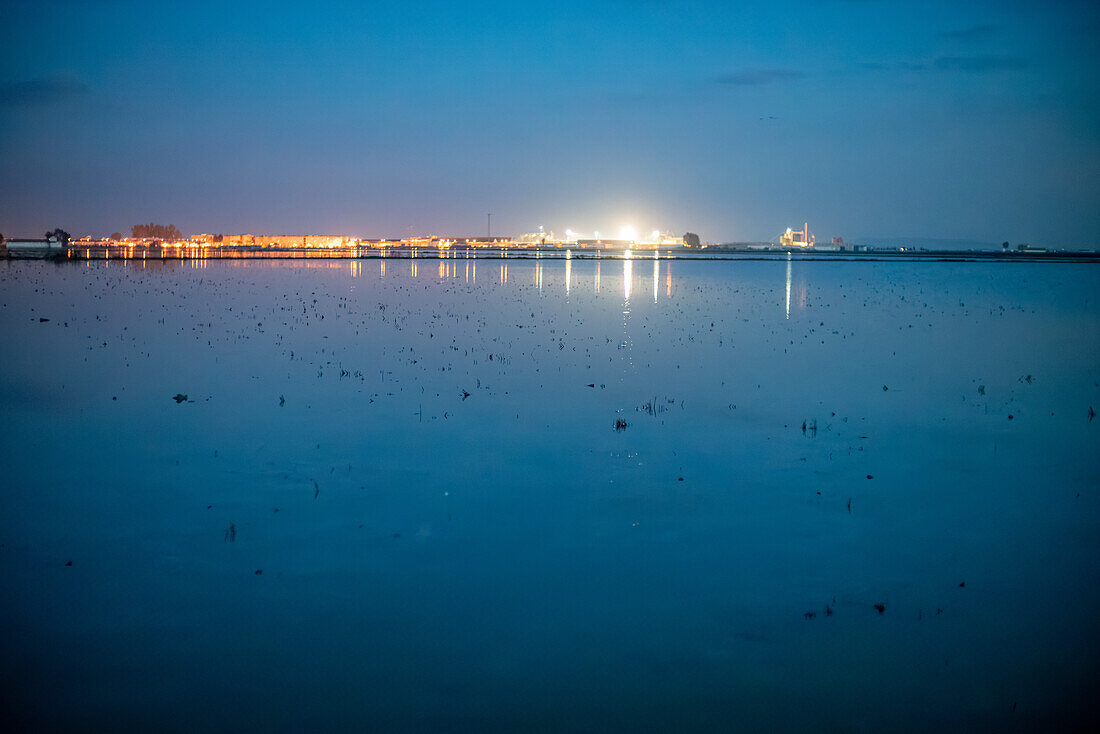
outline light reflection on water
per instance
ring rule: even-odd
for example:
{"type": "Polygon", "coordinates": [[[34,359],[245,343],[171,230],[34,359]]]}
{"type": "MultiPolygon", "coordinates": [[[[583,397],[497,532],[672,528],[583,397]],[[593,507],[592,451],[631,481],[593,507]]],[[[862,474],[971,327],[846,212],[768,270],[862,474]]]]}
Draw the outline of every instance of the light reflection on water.
{"type": "Polygon", "coordinates": [[[791,258],[791,254],[787,253],[786,269],[785,292],[786,318],[790,319],[790,304],[791,282],[792,263],[791,258]]]}
{"type": "MultiPolygon", "coordinates": [[[[557,281],[560,272],[560,284],[567,296],[573,290],[574,264],[572,258],[566,257],[561,263],[547,264],[537,258],[526,267],[531,267],[530,282],[536,289],[541,290],[548,284],[548,276],[551,283],[557,281]]],[[[654,258],[650,284],[655,304],[659,303],[662,290],[666,298],[672,298],[673,278],[671,261],[654,258]],[[662,276],[664,280],[663,290],[661,286],[662,276]]],[[[463,277],[466,283],[473,285],[477,283],[477,260],[471,256],[464,264],[460,273],[458,263],[440,261],[437,271],[438,280],[443,280],[463,277]]],[[[624,302],[629,303],[636,287],[633,259],[623,258],[622,263],[621,285],[624,302]]],[[[601,260],[580,261],[582,279],[584,269],[592,268],[592,289],[595,294],[601,293],[602,279],[602,264],[601,260]]],[[[790,317],[793,264],[789,259],[786,263],[786,287],[785,314],[790,317]]],[[[497,265],[498,277],[495,282],[499,285],[509,285],[509,263],[502,260],[497,265]]],[[[419,278],[419,260],[409,259],[409,277],[419,278]]],[[[799,285],[798,297],[795,302],[796,306],[805,307],[806,295],[804,282],[799,285]]],[[[363,271],[361,263],[356,262],[349,265],[349,272],[355,277],[360,277],[363,271]]],[[[379,259],[379,278],[387,275],[386,259],[379,259]]]]}
{"type": "MultiPolygon", "coordinates": [[[[160,268],[175,266],[203,270],[208,269],[212,261],[231,268],[250,267],[248,259],[211,259],[196,257],[190,259],[168,260],[146,260],[141,258],[89,259],[81,261],[85,269],[100,267],[109,268],[113,264],[128,267],[134,262],[144,268],[148,265],[160,268]]],[[[440,250],[436,275],[439,280],[455,279],[462,276],[469,285],[477,284],[477,264],[476,253],[440,250]],[[452,262],[457,256],[465,259],[461,273],[457,262],[452,262]]],[[[540,291],[547,283],[547,267],[552,268],[549,272],[551,282],[557,281],[558,272],[562,273],[562,287],[568,296],[573,286],[573,259],[568,251],[559,261],[547,263],[541,259],[530,261],[532,284],[540,291]]],[[[291,261],[294,267],[302,269],[341,269],[353,278],[363,278],[365,261],[345,258],[319,258],[291,261]]],[[[794,302],[797,309],[805,309],[808,295],[806,279],[796,282],[793,275],[796,269],[789,253],[785,263],[785,291],[784,306],[786,318],[790,318],[792,301],[792,289],[796,292],[794,302]]],[[[664,293],[666,298],[672,298],[673,283],[672,260],[660,260],[654,252],[651,284],[655,303],[659,303],[661,272],[664,268],[664,293]]],[[[633,258],[622,258],[622,289],[624,300],[629,302],[635,288],[633,258]]],[[[582,268],[580,276],[584,278],[584,269],[592,268],[592,291],[598,295],[601,291],[602,263],[601,259],[580,260],[578,266],[582,268]]],[[[509,263],[502,259],[498,266],[498,285],[509,285],[509,263]]],[[[407,258],[409,278],[420,278],[419,264],[423,258],[418,256],[407,258]]],[[[378,277],[383,280],[389,274],[387,257],[375,258],[378,264],[378,277]]],[[[280,260],[261,259],[262,263],[280,260]]]]}

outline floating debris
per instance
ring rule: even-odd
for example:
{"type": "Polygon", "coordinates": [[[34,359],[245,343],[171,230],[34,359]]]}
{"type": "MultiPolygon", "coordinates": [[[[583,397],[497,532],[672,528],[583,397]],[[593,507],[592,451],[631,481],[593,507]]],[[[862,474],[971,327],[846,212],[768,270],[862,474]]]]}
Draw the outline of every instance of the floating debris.
{"type": "Polygon", "coordinates": [[[188,401],[188,396],[185,394],[177,393],[172,399],[178,404],[188,401]]]}

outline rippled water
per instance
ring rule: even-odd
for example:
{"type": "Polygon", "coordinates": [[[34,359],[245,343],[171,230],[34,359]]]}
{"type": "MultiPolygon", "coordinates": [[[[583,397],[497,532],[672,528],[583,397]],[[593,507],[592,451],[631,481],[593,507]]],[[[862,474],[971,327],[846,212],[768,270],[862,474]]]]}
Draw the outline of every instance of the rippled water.
{"type": "Polygon", "coordinates": [[[1100,314],[1096,265],[866,262],[494,261],[444,260],[0,263],[0,420],[5,429],[0,502],[4,704],[16,721],[35,728],[521,730],[573,731],[765,728],[773,730],[1027,729],[1096,715],[1090,700],[1098,671],[1100,426],[1088,413],[1100,407],[1100,314]]]}

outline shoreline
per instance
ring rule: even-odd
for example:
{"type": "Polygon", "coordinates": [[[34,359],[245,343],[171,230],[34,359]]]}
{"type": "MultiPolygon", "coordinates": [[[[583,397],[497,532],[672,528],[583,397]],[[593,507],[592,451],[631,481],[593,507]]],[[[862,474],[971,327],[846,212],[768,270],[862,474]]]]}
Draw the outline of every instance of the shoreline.
{"type": "Polygon", "coordinates": [[[280,259],[406,259],[429,260],[473,259],[484,260],[604,260],[757,261],[792,260],[829,262],[1027,262],[1100,263],[1100,251],[1070,251],[1019,252],[927,250],[911,251],[880,250],[867,252],[786,250],[754,251],[714,248],[699,251],[675,250],[598,250],[554,248],[374,248],[370,247],[316,248],[204,247],[82,247],[71,245],[63,249],[51,248],[3,249],[0,258],[8,260],[94,261],[99,260],[137,261],[280,259]]]}

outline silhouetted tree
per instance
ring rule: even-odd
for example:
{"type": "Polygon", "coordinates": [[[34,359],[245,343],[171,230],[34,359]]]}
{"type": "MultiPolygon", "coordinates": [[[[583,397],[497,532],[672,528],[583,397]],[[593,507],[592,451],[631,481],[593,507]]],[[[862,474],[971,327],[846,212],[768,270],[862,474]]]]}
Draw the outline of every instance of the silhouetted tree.
{"type": "Polygon", "coordinates": [[[133,238],[150,238],[159,240],[176,241],[183,238],[182,233],[173,225],[159,225],[154,223],[134,225],[131,230],[133,238]]]}
{"type": "Polygon", "coordinates": [[[683,237],[685,246],[698,247],[700,244],[700,239],[698,235],[687,231],[683,237]]]}
{"type": "Polygon", "coordinates": [[[1002,243],[1002,247],[1003,251],[1008,251],[1010,246],[1009,242],[1006,241],[1002,243]]]}
{"type": "Polygon", "coordinates": [[[67,232],[59,228],[54,229],[54,230],[46,232],[44,238],[48,240],[61,242],[64,245],[68,245],[71,238],[67,232]]]}
{"type": "Polygon", "coordinates": [[[109,239],[117,241],[122,239],[123,235],[119,232],[115,232],[110,235],[109,239]]]}

